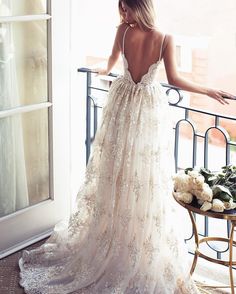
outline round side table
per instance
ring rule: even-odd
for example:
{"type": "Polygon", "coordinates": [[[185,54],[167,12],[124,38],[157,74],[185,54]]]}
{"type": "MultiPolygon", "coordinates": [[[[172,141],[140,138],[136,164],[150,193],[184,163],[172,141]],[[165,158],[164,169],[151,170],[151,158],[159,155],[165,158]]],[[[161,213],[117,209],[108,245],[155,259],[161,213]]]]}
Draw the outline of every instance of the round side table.
{"type": "MultiPolygon", "coordinates": [[[[233,272],[233,266],[236,265],[236,261],[233,258],[233,246],[236,246],[236,241],[234,241],[234,232],[236,224],[236,210],[231,210],[222,212],[204,211],[200,210],[200,206],[196,203],[187,204],[183,202],[178,200],[175,198],[178,204],[179,204],[187,210],[190,217],[193,229],[195,241],[195,249],[193,262],[191,267],[190,274],[192,275],[195,269],[197,262],[199,256],[211,262],[224,265],[229,268],[229,272],[230,286],[227,286],[227,288],[231,288],[231,294],[235,294],[235,290],[233,272]],[[230,221],[231,226],[229,238],[217,237],[209,237],[211,236],[203,237],[199,237],[198,231],[194,216],[194,213],[212,218],[223,219],[230,221]],[[228,243],[229,247],[229,260],[223,260],[212,258],[200,252],[199,244],[209,241],[217,241],[224,242],[228,243]]],[[[225,286],[219,287],[220,288],[226,288],[225,286]]]]}

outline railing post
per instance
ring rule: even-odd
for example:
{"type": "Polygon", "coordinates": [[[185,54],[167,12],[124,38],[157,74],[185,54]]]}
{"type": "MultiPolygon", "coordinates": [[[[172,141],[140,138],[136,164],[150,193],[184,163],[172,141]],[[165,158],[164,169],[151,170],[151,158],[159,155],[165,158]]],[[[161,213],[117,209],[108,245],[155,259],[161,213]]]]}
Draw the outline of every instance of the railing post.
{"type": "Polygon", "coordinates": [[[94,103],[94,129],[93,138],[94,140],[97,131],[98,117],[98,108],[96,103],[94,103]]]}
{"type": "Polygon", "coordinates": [[[179,125],[178,123],[175,127],[175,135],[174,148],[174,152],[175,168],[175,172],[179,171],[178,170],[178,151],[179,147],[178,149],[179,145],[179,125]]]}
{"type": "Polygon", "coordinates": [[[86,94],[86,164],[87,164],[89,159],[91,146],[91,97],[91,72],[88,71],[87,73],[87,77],[86,94]]]}

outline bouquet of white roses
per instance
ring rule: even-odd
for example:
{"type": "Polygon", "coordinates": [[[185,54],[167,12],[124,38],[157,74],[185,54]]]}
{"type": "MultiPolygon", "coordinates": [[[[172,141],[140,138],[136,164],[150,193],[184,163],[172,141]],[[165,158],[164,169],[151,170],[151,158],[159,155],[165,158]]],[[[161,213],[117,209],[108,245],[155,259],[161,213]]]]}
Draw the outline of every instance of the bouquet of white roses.
{"type": "Polygon", "coordinates": [[[236,208],[236,166],[231,165],[222,167],[220,172],[213,172],[208,169],[204,168],[197,169],[189,168],[179,172],[173,176],[174,184],[174,191],[173,193],[175,198],[182,201],[186,203],[190,203],[196,198],[198,202],[201,206],[200,209],[204,211],[210,210],[218,212],[223,212],[225,209],[228,210],[236,208]]]}

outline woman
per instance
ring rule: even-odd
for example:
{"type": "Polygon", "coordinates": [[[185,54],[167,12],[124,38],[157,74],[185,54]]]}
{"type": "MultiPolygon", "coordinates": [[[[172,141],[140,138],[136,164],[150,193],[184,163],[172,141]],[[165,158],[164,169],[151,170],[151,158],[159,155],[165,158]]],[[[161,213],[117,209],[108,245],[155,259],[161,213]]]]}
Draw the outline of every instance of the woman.
{"type": "Polygon", "coordinates": [[[168,116],[168,104],[163,89],[154,77],[163,58],[169,83],[190,91],[205,94],[223,104],[227,103],[223,96],[233,98],[233,96],[225,92],[200,86],[182,79],[177,73],[174,55],[174,44],[171,36],[166,36],[155,29],[153,4],[151,0],[125,0],[118,3],[122,21],[118,28],[112,52],[106,70],[99,70],[99,74],[108,74],[116,62],[121,52],[124,62],[124,75],[119,77],[112,83],[107,104],[104,109],[101,125],[93,144],[93,151],[86,172],[86,179],[77,196],[76,209],[67,224],[56,227],[53,234],[43,246],[29,252],[25,251],[19,263],[21,270],[21,284],[27,293],[59,294],[72,293],[112,293],[129,294],[134,293],[147,294],[198,293],[197,287],[188,275],[187,256],[175,207],[175,203],[172,198],[172,150],[170,142],[171,125],[168,116]]]}

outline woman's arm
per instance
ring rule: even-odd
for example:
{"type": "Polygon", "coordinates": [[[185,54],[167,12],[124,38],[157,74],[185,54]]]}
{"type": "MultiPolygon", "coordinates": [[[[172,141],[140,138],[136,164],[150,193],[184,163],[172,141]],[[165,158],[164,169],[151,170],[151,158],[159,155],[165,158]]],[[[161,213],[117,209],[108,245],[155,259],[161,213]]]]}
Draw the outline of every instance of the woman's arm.
{"type": "Polygon", "coordinates": [[[213,89],[199,85],[193,82],[191,82],[181,77],[177,70],[176,60],[175,49],[175,45],[173,39],[173,37],[168,35],[166,38],[166,44],[163,55],[165,66],[167,77],[169,84],[173,85],[187,91],[192,92],[203,94],[204,94],[214,99],[215,99],[222,104],[228,104],[227,100],[223,98],[226,98],[234,99],[236,98],[232,95],[226,92],[219,90],[213,89]]]}
{"type": "Polygon", "coordinates": [[[118,60],[121,52],[121,45],[120,47],[122,36],[121,38],[123,30],[124,31],[125,26],[126,25],[122,24],[118,27],[114,42],[111,54],[109,57],[106,69],[96,69],[97,73],[101,75],[108,75],[111,71],[114,66],[118,60]]]}

